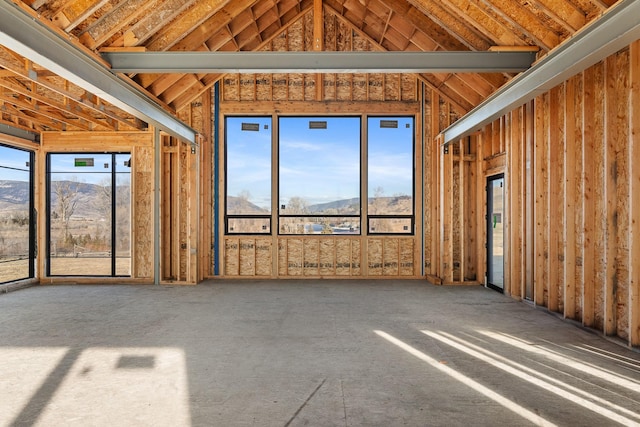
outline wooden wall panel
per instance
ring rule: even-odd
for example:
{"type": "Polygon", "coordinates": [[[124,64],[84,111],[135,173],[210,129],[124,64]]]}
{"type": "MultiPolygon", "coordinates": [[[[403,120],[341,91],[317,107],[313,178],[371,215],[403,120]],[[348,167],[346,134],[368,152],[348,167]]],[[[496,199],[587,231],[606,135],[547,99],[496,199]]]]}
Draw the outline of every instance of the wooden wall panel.
{"type": "Polygon", "coordinates": [[[331,277],[355,278],[364,277],[396,277],[415,278],[420,276],[417,248],[414,237],[396,237],[386,236],[375,238],[328,236],[317,235],[300,237],[277,237],[277,253],[272,252],[274,238],[248,236],[223,238],[223,277],[306,277],[310,278],[331,277]],[[363,241],[367,241],[367,269],[362,268],[363,255],[361,250],[363,241]]]}
{"type": "Polygon", "coordinates": [[[386,238],[383,242],[383,276],[398,276],[399,274],[400,255],[399,250],[399,240],[396,238],[386,238]]]}
{"type": "Polygon", "coordinates": [[[225,250],[224,253],[224,271],[227,276],[240,276],[240,254],[239,245],[240,247],[239,239],[233,238],[226,238],[224,245],[225,250]]]}
{"type": "Polygon", "coordinates": [[[153,186],[154,176],[153,169],[154,159],[152,147],[135,147],[132,154],[132,163],[134,167],[132,205],[132,239],[133,248],[132,269],[132,276],[138,278],[153,278],[154,273],[153,246],[154,240],[153,235],[154,231],[153,216],[153,186]]]}
{"type": "Polygon", "coordinates": [[[517,298],[532,298],[536,304],[637,346],[640,338],[639,270],[640,266],[638,228],[639,197],[638,151],[640,50],[637,42],[630,48],[624,49],[535,99],[532,112],[527,103],[521,116],[516,109],[510,115],[485,127],[481,134],[485,141],[480,146],[490,154],[482,156],[485,171],[495,168],[496,151],[506,142],[507,157],[506,170],[509,213],[507,235],[510,243],[508,272],[510,284],[505,291],[517,298]]]}
{"type": "Polygon", "coordinates": [[[272,256],[273,258],[271,239],[255,239],[255,272],[256,276],[273,276],[272,270],[273,264],[272,256]]]}
{"type": "Polygon", "coordinates": [[[367,245],[367,262],[368,274],[372,276],[383,276],[383,239],[377,238],[373,238],[368,240],[367,245]]]}
{"type": "Polygon", "coordinates": [[[239,271],[241,276],[256,276],[256,248],[255,239],[249,238],[240,238],[239,241],[239,271]]]}

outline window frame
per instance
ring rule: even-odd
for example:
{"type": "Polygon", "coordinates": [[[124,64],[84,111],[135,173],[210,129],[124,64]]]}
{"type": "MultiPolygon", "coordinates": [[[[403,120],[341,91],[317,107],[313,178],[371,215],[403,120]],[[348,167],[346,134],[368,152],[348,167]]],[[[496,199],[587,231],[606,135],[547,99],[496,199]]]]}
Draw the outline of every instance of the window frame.
{"type": "Polygon", "coordinates": [[[224,157],[223,161],[224,181],[224,234],[228,236],[259,235],[272,235],[273,231],[273,203],[274,193],[272,176],[274,167],[274,145],[273,136],[274,132],[273,115],[244,115],[228,114],[223,117],[224,125],[224,157]],[[228,146],[229,142],[228,138],[229,134],[228,119],[245,119],[249,120],[254,119],[269,119],[270,145],[269,149],[270,155],[270,173],[269,177],[270,183],[270,212],[265,214],[229,214],[228,198],[229,198],[228,160],[229,152],[228,146]],[[234,219],[268,219],[269,226],[267,231],[257,231],[238,232],[229,230],[229,221],[234,219]]]}
{"type": "Polygon", "coordinates": [[[35,151],[27,148],[16,147],[0,141],[0,147],[16,150],[29,154],[29,170],[20,170],[29,174],[29,198],[28,251],[28,263],[27,276],[0,282],[0,285],[20,280],[32,279],[35,278],[35,264],[37,257],[37,243],[36,239],[37,227],[36,223],[37,219],[37,212],[35,206],[35,172],[36,168],[35,161],[36,160],[35,151]]]}
{"type": "Polygon", "coordinates": [[[300,115],[275,113],[270,115],[252,115],[224,114],[224,153],[223,160],[224,182],[224,203],[223,224],[225,236],[241,236],[245,235],[290,237],[318,235],[314,233],[281,232],[282,218],[351,218],[360,225],[357,232],[334,233],[325,235],[360,236],[416,236],[416,200],[417,146],[418,137],[416,133],[417,119],[415,114],[396,114],[392,115],[376,114],[348,114],[342,115],[320,114],[304,114],[300,115]],[[281,119],[293,119],[306,119],[311,121],[340,118],[354,118],[359,120],[359,202],[359,212],[355,214],[290,213],[281,213],[280,193],[281,173],[280,155],[281,143],[281,119]],[[250,118],[269,118],[271,127],[271,178],[271,212],[263,214],[228,214],[228,155],[228,118],[252,119],[250,118]],[[411,214],[370,214],[369,209],[369,119],[392,120],[408,119],[411,125],[411,214]],[[410,220],[410,229],[404,232],[371,231],[370,222],[377,219],[410,220]],[[229,222],[234,219],[249,219],[268,220],[268,230],[258,231],[237,232],[229,230],[229,222]]]}
{"type": "Polygon", "coordinates": [[[416,120],[415,115],[391,115],[393,116],[375,114],[366,116],[367,124],[367,139],[366,143],[367,151],[365,154],[367,165],[367,216],[366,220],[367,230],[366,234],[376,236],[414,236],[416,232],[415,222],[416,210],[415,206],[416,202],[416,120]],[[391,120],[392,119],[411,119],[412,148],[411,153],[412,172],[411,187],[411,214],[407,215],[397,214],[371,214],[368,209],[369,189],[369,119],[391,120]],[[371,231],[370,223],[372,219],[410,219],[411,225],[409,232],[385,232],[371,231]]]}
{"type": "Polygon", "coordinates": [[[280,218],[356,218],[359,224],[358,232],[350,233],[333,233],[324,235],[363,236],[362,230],[363,218],[362,212],[363,208],[362,194],[363,182],[363,173],[362,154],[364,149],[363,124],[366,116],[362,115],[320,115],[277,115],[277,123],[276,152],[277,161],[276,180],[278,202],[277,221],[277,236],[301,236],[316,235],[316,233],[285,233],[281,232],[281,223],[280,218]],[[359,181],[358,188],[359,207],[357,214],[324,214],[320,213],[298,214],[285,214],[281,213],[281,206],[279,198],[280,194],[280,145],[281,119],[305,119],[309,121],[321,121],[324,119],[339,119],[342,118],[349,118],[358,119],[358,131],[359,135],[358,148],[359,155],[358,158],[359,169],[358,176],[359,181]]]}
{"type": "MultiPolygon", "coordinates": [[[[116,246],[117,228],[117,177],[119,173],[116,160],[117,156],[124,155],[129,155],[132,159],[134,154],[130,151],[89,152],[74,151],[70,152],[47,152],[45,162],[46,166],[45,173],[45,207],[46,219],[45,234],[46,240],[45,244],[46,250],[45,275],[48,277],[111,277],[124,278],[133,277],[133,241],[130,241],[131,262],[128,275],[121,275],[117,274],[117,257],[118,251],[116,246]],[[102,156],[107,155],[111,157],[111,169],[109,173],[109,177],[111,186],[111,209],[110,252],[111,274],[51,274],[51,236],[52,216],[53,210],[51,197],[52,193],[52,181],[51,177],[53,173],[61,173],[51,171],[51,157],[57,155],[76,156],[102,156]]],[[[133,188],[132,184],[134,176],[133,169],[133,163],[130,163],[129,169],[130,195],[129,199],[130,207],[130,225],[129,232],[132,233],[133,229],[133,223],[131,215],[133,214],[133,188]]]]}

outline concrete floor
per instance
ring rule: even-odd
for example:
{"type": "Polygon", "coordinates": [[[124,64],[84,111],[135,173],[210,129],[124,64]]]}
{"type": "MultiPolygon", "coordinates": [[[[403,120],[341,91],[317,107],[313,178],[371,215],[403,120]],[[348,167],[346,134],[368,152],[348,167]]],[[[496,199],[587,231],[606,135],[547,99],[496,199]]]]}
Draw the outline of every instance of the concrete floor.
{"type": "Polygon", "coordinates": [[[33,287],[0,296],[0,425],[101,426],[513,426],[537,424],[573,426],[638,425],[640,421],[640,355],[549,314],[481,287],[435,287],[421,281],[212,281],[193,287],[135,286],[63,286],[33,287]]]}

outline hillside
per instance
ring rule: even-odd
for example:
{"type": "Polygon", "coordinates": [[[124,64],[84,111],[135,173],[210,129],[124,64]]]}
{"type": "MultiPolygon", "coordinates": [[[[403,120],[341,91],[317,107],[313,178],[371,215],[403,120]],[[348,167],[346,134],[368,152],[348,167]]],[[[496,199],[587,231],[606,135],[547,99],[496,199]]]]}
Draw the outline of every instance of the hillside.
{"type": "Polygon", "coordinates": [[[244,198],[231,196],[227,196],[227,214],[268,214],[269,211],[258,206],[250,202],[244,198]]]}
{"type": "MultiPolygon", "coordinates": [[[[105,196],[103,187],[95,184],[79,183],[68,181],[59,181],[63,185],[70,185],[70,188],[77,189],[77,204],[72,218],[83,218],[90,219],[101,218],[100,206],[105,204],[103,203],[105,196]]],[[[21,211],[27,211],[29,208],[29,198],[28,183],[23,181],[14,181],[0,180],[0,214],[21,211]]],[[[119,189],[123,194],[129,195],[128,186],[120,186],[119,189]]],[[[57,197],[54,191],[52,195],[51,203],[55,208],[57,201],[57,197]]]]}

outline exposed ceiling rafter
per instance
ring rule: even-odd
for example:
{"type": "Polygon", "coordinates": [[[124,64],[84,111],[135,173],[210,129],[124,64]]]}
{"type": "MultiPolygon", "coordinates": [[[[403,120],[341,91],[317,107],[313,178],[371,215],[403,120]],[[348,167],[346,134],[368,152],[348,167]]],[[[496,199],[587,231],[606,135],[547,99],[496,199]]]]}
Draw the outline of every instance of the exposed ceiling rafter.
{"type": "Polygon", "coordinates": [[[50,70],[119,108],[158,127],[171,135],[194,144],[196,143],[196,132],[166,111],[147,96],[112,73],[94,59],[44,25],[11,2],[0,2],[0,33],[3,45],[37,64],[50,70]]]}
{"type": "Polygon", "coordinates": [[[556,48],[527,71],[516,77],[489,97],[454,124],[442,132],[445,144],[458,140],[475,132],[498,118],[560,84],[564,81],[622,49],[640,38],[640,2],[635,0],[623,0],[610,9],[599,19],[586,27],[579,33],[556,48]]]}

